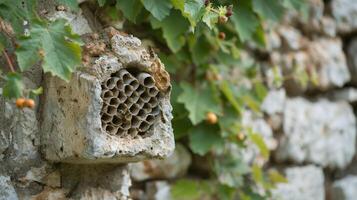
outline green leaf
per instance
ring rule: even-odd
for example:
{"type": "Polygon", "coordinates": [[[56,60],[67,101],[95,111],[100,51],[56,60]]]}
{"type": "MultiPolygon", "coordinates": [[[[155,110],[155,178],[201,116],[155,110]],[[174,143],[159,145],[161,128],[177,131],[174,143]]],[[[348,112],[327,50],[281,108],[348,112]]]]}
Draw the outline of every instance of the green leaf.
{"type": "Polygon", "coordinates": [[[105,5],[106,1],[107,0],[97,0],[98,3],[100,7],[103,7],[105,5]]]}
{"type": "Polygon", "coordinates": [[[12,72],[11,72],[7,74],[5,84],[3,88],[3,93],[4,97],[11,98],[18,98],[22,96],[22,91],[24,87],[22,82],[22,78],[19,74],[12,72]]]}
{"type": "Polygon", "coordinates": [[[44,88],[40,87],[39,88],[31,90],[29,96],[32,100],[33,99],[37,96],[43,93],[43,89],[44,88]]]}
{"type": "Polygon", "coordinates": [[[260,151],[260,152],[265,159],[269,159],[269,155],[270,153],[268,147],[267,147],[263,138],[260,134],[255,133],[250,129],[248,133],[248,135],[251,141],[256,144],[260,151]]]}
{"type": "Polygon", "coordinates": [[[42,67],[44,71],[68,81],[70,78],[72,73],[81,62],[81,53],[80,40],[79,36],[72,33],[69,25],[67,25],[65,20],[57,20],[50,23],[46,23],[38,21],[33,22],[29,37],[23,37],[19,39],[20,48],[16,49],[16,53],[19,65],[22,71],[27,69],[32,66],[41,59],[42,59],[40,54],[44,54],[42,67]]]}
{"type": "Polygon", "coordinates": [[[222,156],[216,158],[214,164],[214,169],[218,177],[218,179],[220,183],[230,187],[235,187],[233,188],[241,187],[244,183],[243,175],[249,173],[249,166],[243,161],[241,157],[236,155],[240,152],[235,152],[236,154],[232,152],[231,152],[221,155],[222,156]]]}
{"type": "Polygon", "coordinates": [[[249,108],[250,109],[255,112],[258,113],[260,112],[260,106],[256,100],[252,98],[248,93],[247,95],[243,95],[242,98],[244,102],[249,108]]]}
{"type": "Polygon", "coordinates": [[[267,88],[260,82],[256,83],[254,85],[254,90],[260,102],[262,102],[265,98],[268,92],[267,93],[267,88]]]}
{"type": "Polygon", "coordinates": [[[205,124],[201,124],[199,125],[194,127],[189,131],[190,147],[193,152],[198,154],[202,156],[209,152],[212,148],[217,147],[219,147],[223,145],[223,140],[218,133],[218,131],[217,127],[208,126],[205,124]]]}
{"type": "Polygon", "coordinates": [[[184,10],[184,6],[185,2],[184,0],[171,0],[171,2],[174,8],[182,11],[184,10]]]}
{"type": "Polygon", "coordinates": [[[57,2],[64,5],[69,7],[70,9],[74,11],[78,11],[79,10],[78,1],[76,0],[57,0],[57,2]]]}
{"type": "Polygon", "coordinates": [[[24,28],[24,21],[28,21],[27,22],[31,19],[36,17],[35,6],[36,8],[36,0],[28,0],[24,1],[16,0],[1,0],[0,3],[0,17],[11,23],[12,26],[14,30],[17,34],[23,34],[24,28]]]}
{"type": "Polygon", "coordinates": [[[170,9],[171,11],[172,6],[171,2],[168,0],[141,0],[146,10],[148,10],[154,17],[160,21],[161,21],[170,14],[170,9]]]}
{"type": "Polygon", "coordinates": [[[278,183],[288,183],[288,180],[276,170],[270,169],[268,172],[269,179],[275,184],[278,183]]]}
{"type": "Polygon", "coordinates": [[[253,10],[259,14],[262,17],[266,19],[270,19],[276,21],[278,21],[283,16],[284,12],[284,7],[282,6],[280,1],[276,0],[252,0],[253,6],[253,10]]]}
{"type": "Polygon", "coordinates": [[[189,41],[189,48],[192,56],[193,62],[197,65],[199,65],[205,63],[209,58],[212,51],[211,47],[209,43],[205,38],[206,37],[201,37],[197,38],[196,36],[192,36],[189,41]]]}
{"type": "Polygon", "coordinates": [[[236,99],[232,91],[228,82],[227,81],[223,81],[220,86],[220,89],[229,102],[231,104],[238,114],[239,115],[241,115],[241,106],[236,99]]]}
{"type": "Polygon", "coordinates": [[[253,163],[252,170],[252,176],[255,182],[257,183],[264,184],[264,179],[262,170],[258,165],[254,164],[253,163]]]}
{"type": "Polygon", "coordinates": [[[142,9],[142,5],[140,1],[141,0],[117,0],[116,7],[121,10],[125,17],[130,20],[130,21],[134,23],[136,22],[136,18],[139,14],[142,9]]]}
{"type": "Polygon", "coordinates": [[[203,16],[202,19],[202,20],[211,30],[218,21],[219,14],[215,13],[216,12],[206,11],[203,16]]]}
{"type": "Polygon", "coordinates": [[[186,106],[185,107],[189,112],[189,117],[192,123],[195,125],[204,120],[208,112],[213,112],[220,115],[221,111],[220,103],[215,96],[215,95],[210,88],[206,86],[207,87],[200,88],[199,90],[194,88],[190,85],[186,83],[182,83],[181,86],[183,90],[181,94],[180,94],[178,98],[178,102],[182,103],[186,106]]]}
{"type": "Polygon", "coordinates": [[[205,12],[204,1],[200,0],[185,0],[184,9],[184,16],[186,16],[189,20],[192,27],[195,27],[197,23],[201,19],[205,12]]]}
{"type": "Polygon", "coordinates": [[[231,19],[234,25],[235,29],[239,35],[240,40],[243,42],[252,39],[253,36],[259,24],[260,23],[258,18],[252,9],[252,6],[250,5],[250,1],[240,1],[239,5],[235,5],[233,8],[233,14],[231,17],[231,19]]]}
{"type": "Polygon", "coordinates": [[[182,16],[178,11],[174,10],[173,10],[170,15],[171,16],[166,17],[162,22],[158,21],[154,18],[151,18],[151,24],[153,28],[162,28],[163,34],[164,39],[166,40],[167,44],[172,51],[176,53],[177,52],[183,47],[186,41],[184,34],[188,29],[189,25],[189,23],[182,16]]]}
{"type": "Polygon", "coordinates": [[[171,192],[172,198],[175,200],[183,200],[181,199],[190,200],[194,200],[199,199],[200,196],[199,185],[197,181],[185,179],[183,179],[176,182],[176,183],[172,185],[171,192]]]}
{"type": "Polygon", "coordinates": [[[308,6],[306,4],[306,0],[283,0],[283,3],[286,7],[296,9],[294,10],[300,11],[306,7],[304,6],[308,6]]]}
{"type": "Polygon", "coordinates": [[[236,188],[227,186],[228,185],[224,185],[220,184],[218,188],[218,195],[220,200],[230,200],[234,199],[235,193],[237,192],[236,188]]]}

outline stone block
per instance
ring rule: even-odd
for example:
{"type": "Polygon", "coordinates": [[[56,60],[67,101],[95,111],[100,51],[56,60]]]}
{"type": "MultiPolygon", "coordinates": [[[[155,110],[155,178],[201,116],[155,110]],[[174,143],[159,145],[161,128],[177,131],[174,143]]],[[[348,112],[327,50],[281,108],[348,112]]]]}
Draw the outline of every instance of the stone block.
{"type": "Polygon", "coordinates": [[[357,195],[357,176],[351,175],[348,176],[342,179],[338,180],[333,183],[332,198],[332,200],[352,200],[356,199],[357,195]]]}
{"type": "Polygon", "coordinates": [[[344,169],[351,161],[355,152],[356,128],[356,119],[354,115],[352,107],[347,102],[333,102],[323,99],[313,102],[300,97],[287,100],[285,105],[283,125],[283,133],[280,139],[280,145],[276,153],[278,160],[290,160],[296,163],[313,163],[324,167],[344,169]]]}
{"type": "Polygon", "coordinates": [[[307,166],[287,168],[285,172],[288,183],[278,184],[276,189],[273,190],[273,199],[286,200],[325,200],[324,181],[324,175],[322,169],[312,165],[307,166]]]}
{"type": "Polygon", "coordinates": [[[149,158],[164,158],[171,154],[174,148],[174,139],[171,125],[172,113],[172,108],[169,101],[171,88],[168,73],[164,70],[164,66],[156,56],[148,53],[141,45],[140,40],[131,36],[124,36],[116,34],[110,39],[113,51],[109,54],[101,56],[90,67],[75,73],[69,83],[63,81],[55,77],[45,76],[45,90],[42,114],[43,119],[42,128],[42,139],[43,151],[47,159],[56,162],[87,163],[112,163],[136,161],[149,158]]]}

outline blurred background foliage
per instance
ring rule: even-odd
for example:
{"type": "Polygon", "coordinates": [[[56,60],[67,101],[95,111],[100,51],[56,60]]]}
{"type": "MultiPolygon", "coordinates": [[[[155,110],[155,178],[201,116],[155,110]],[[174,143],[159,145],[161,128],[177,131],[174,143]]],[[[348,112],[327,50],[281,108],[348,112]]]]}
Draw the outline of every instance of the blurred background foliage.
{"type": "MultiPolygon", "coordinates": [[[[275,184],[287,180],[275,170],[265,170],[265,161],[269,160],[270,152],[261,134],[254,132],[252,128],[242,123],[242,114],[249,110],[262,117],[260,106],[267,92],[267,81],[262,71],[262,67],[254,58],[245,56],[247,49],[265,49],[266,41],[264,32],[281,19],[287,10],[295,10],[306,16],[306,6],[303,0],[224,0],[217,1],[189,0],[97,0],[98,6],[105,11],[107,19],[115,21],[124,19],[119,28],[142,39],[145,44],[157,53],[171,75],[172,89],[171,99],[174,113],[173,125],[176,141],[188,146],[192,152],[203,159],[210,173],[176,181],[172,189],[173,199],[202,199],[214,196],[220,199],[234,199],[238,197],[243,200],[268,199],[275,184]],[[244,150],[248,144],[255,144],[260,154],[252,160],[244,160],[244,150]]],[[[41,89],[26,88],[22,83],[21,72],[40,62],[44,72],[49,72],[65,80],[69,80],[71,74],[81,63],[81,42],[79,37],[71,32],[70,28],[63,20],[51,21],[42,19],[35,14],[36,0],[22,1],[0,0],[0,17],[11,24],[11,29],[2,23],[1,41],[0,49],[3,55],[8,58],[6,48],[14,49],[19,69],[13,67],[15,60],[8,59],[1,76],[6,82],[2,94],[9,98],[30,97],[41,93],[41,89]],[[54,48],[61,51],[53,51],[54,48]]],[[[274,78],[272,87],[279,87],[286,78],[293,78],[305,85],[310,81],[314,82],[314,76],[303,70],[294,70],[290,76],[281,76],[279,65],[272,68],[274,78]]],[[[78,10],[77,0],[57,0],[74,11],[78,10]]]]}

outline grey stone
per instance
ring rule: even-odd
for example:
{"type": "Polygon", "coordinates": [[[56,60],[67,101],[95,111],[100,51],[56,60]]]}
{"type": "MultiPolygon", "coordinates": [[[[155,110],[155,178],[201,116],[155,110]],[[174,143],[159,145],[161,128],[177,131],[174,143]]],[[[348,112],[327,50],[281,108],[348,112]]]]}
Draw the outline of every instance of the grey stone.
{"type": "Polygon", "coordinates": [[[356,88],[348,87],[350,88],[345,88],[338,90],[333,91],[327,94],[327,96],[331,99],[335,101],[346,101],[350,103],[354,103],[357,102],[357,90],[356,88]]]}
{"type": "Polygon", "coordinates": [[[0,200],[17,200],[18,198],[18,197],[14,188],[12,185],[10,178],[10,177],[1,175],[0,178],[0,200]]]}
{"type": "Polygon", "coordinates": [[[11,142],[11,134],[5,134],[5,132],[0,130],[0,155],[8,148],[11,142]]]}
{"type": "Polygon", "coordinates": [[[332,196],[332,200],[355,200],[357,196],[357,176],[351,175],[336,181],[333,183],[332,196]]]}
{"type": "Polygon", "coordinates": [[[339,32],[346,33],[351,32],[357,30],[357,21],[355,20],[357,17],[357,5],[355,1],[356,0],[332,0],[331,3],[331,8],[332,14],[336,21],[338,30],[339,32]]]}
{"type": "Polygon", "coordinates": [[[294,93],[295,94],[299,94],[309,89],[316,89],[325,90],[336,87],[341,87],[350,81],[351,77],[343,50],[342,41],[338,39],[322,38],[312,41],[307,44],[306,50],[302,50],[291,52],[280,54],[282,53],[273,53],[271,56],[273,64],[280,66],[284,66],[283,73],[287,76],[298,73],[295,71],[316,71],[318,85],[309,84],[308,87],[304,87],[294,79],[288,79],[285,84],[286,88],[288,94],[294,93]]]}
{"type": "Polygon", "coordinates": [[[146,185],[146,196],[148,200],[168,200],[172,199],[171,196],[170,186],[167,181],[155,181],[151,182],[147,182],[146,185]]]}
{"type": "Polygon", "coordinates": [[[302,43],[302,38],[301,34],[298,30],[291,26],[279,26],[278,28],[278,32],[281,37],[284,48],[288,50],[297,50],[301,48],[302,46],[301,41],[302,43]]]}
{"type": "Polygon", "coordinates": [[[314,64],[314,67],[318,69],[317,72],[318,74],[319,88],[326,89],[332,87],[342,87],[345,83],[349,82],[351,78],[342,46],[342,41],[339,39],[319,39],[312,42],[309,46],[309,53],[311,60],[314,64]]]}
{"type": "Polygon", "coordinates": [[[69,11],[57,11],[53,13],[49,14],[49,16],[46,16],[51,20],[63,19],[67,20],[70,25],[71,25],[72,29],[73,32],[79,35],[82,35],[87,33],[91,33],[93,32],[86,18],[83,16],[82,11],[83,10],[79,10],[78,13],[73,13],[69,11]]]}
{"type": "Polygon", "coordinates": [[[285,89],[273,89],[268,92],[268,93],[263,102],[261,105],[261,110],[267,114],[266,122],[267,120],[267,122],[274,131],[279,129],[281,128],[283,119],[282,114],[283,113],[286,99],[286,93],[285,89]]]}
{"type": "Polygon", "coordinates": [[[188,168],[191,163],[192,158],[190,154],[186,148],[182,145],[177,145],[173,154],[167,158],[162,160],[146,160],[141,162],[135,163],[130,164],[131,177],[136,181],[142,181],[150,179],[171,179],[180,177],[186,174],[188,168]]]}
{"type": "Polygon", "coordinates": [[[269,115],[284,113],[283,112],[285,104],[286,97],[286,93],[284,89],[279,89],[277,90],[270,90],[264,100],[261,106],[262,111],[263,111],[269,115]]]}
{"type": "Polygon", "coordinates": [[[356,128],[356,119],[353,113],[352,107],[347,102],[332,102],[322,99],[315,102],[311,102],[302,98],[293,98],[287,100],[284,112],[283,133],[280,139],[280,145],[276,153],[278,160],[291,160],[296,163],[303,163],[310,162],[324,167],[344,169],[351,161],[355,152],[356,128]]]}
{"type": "Polygon", "coordinates": [[[101,164],[91,165],[82,165],[62,164],[60,168],[61,174],[61,185],[64,190],[72,191],[70,197],[74,199],[113,199],[128,199],[130,195],[129,190],[131,185],[131,181],[129,171],[126,165],[101,164]]]}
{"type": "MultiPolygon", "coordinates": [[[[275,150],[277,147],[277,142],[275,138],[273,137],[273,133],[272,129],[266,121],[260,116],[255,115],[253,112],[247,110],[243,112],[242,120],[242,124],[244,127],[251,128],[254,133],[259,134],[261,135],[264,140],[265,143],[269,150],[275,150]]],[[[250,163],[254,161],[258,162],[262,164],[266,162],[267,162],[267,160],[263,160],[263,158],[260,153],[259,149],[255,144],[248,140],[246,140],[246,146],[248,147],[240,150],[238,149],[233,149],[236,147],[232,147],[234,152],[235,151],[241,151],[243,159],[246,163],[250,163]]]]}
{"type": "Polygon", "coordinates": [[[312,165],[308,165],[310,166],[286,168],[285,172],[288,183],[282,183],[277,185],[276,189],[273,190],[273,199],[286,200],[325,200],[324,181],[324,175],[322,169],[312,165]]]}
{"type": "Polygon", "coordinates": [[[77,163],[111,163],[137,161],[149,158],[164,158],[170,155],[174,149],[174,139],[171,125],[172,113],[171,115],[172,108],[169,100],[170,92],[169,77],[162,64],[157,57],[143,56],[148,54],[144,48],[140,47],[140,40],[131,36],[122,36],[114,35],[111,39],[117,57],[103,55],[95,61],[94,65],[84,72],[79,71],[73,74],[71,81],[67,83],[55,77],[47,76],[45,79],[45,100],[43,104],[42,142],[44,147],[43,149],[47,159],[54,161],[77,163]],[[101,114],[104,103],[101,95],[103,90],[101,84],[109,78],[113,73],[117,72],[123,68],[142,71],[151,74],[154,80],[155,85],[164,96],[160,97],[159,104],[160,119],[156,120],[148,136],[124,137],[107,133],[102,125],[101,114]]]}
{"type": "Polygon", "coordinates": [[[357,83],[357,38],[352,38],[348,44],[347,42],[347,49],[346,54],[348,62],[349,69],[352,77],[352,81],[355,83],[357,83]]]}

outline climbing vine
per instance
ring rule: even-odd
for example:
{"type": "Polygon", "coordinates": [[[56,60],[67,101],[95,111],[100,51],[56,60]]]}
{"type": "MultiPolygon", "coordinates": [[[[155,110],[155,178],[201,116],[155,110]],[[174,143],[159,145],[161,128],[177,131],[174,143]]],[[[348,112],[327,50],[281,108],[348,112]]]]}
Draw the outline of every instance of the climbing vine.
{"type": "MultiPolygon", "coordinates": [[[[299,12],[304,12],[305,5],[303,0],[223,0],[219,1],[199,0],[96,0],[98,8],[106,11],[108,18],[114,21],[123,21],[124,25],[119,28],[142,39],[149,40],[173,78],[172,103],[174,110],[173,126],[176,140],[189,146],[193,153],[206,159],[212,174],[199,180],[186,179],[178,180],[171,190],[174,199],[201,199],[205,196],[215,196],[220,199],[256,199],[266,199],[270,197],[272,189],[276,183],[286,181],[284,177],[274,170],[264,170],[264,161],[269,159],[270,153],[261,135],[241,123],[242,114],[248,109],[261,116],[260,106],[267,92],[265,78],[261,72],[261,66],[252,59],[244,59],[242,55],[247,44],[257,49],[265,47],[264,27],[281,19],[287,9],[294,9],[299,12]],[[249,143],[255,145],[260,152],[258,158],[248,162],[243,159],[242,152],[249,143]]],[[[25,88],[20,74],[36,65],[42,66],[43,71],[68,81],[76,67],[81,65],[81,38],[72,32],[70,26],[62,19],[53,21],[40,17],[36,11],[36,0],[0,0],[0,50],[4,60],[1,77],[5,82],[2,95],[10,99],[17,99],[16,104],[19,108],[35,106],[27,100],[41,93],[42,88],[25,88]]],[[[57,0],[59,6],[77,13],[80,8],[76,0],[57,0]]],[[[272,70],[274,74],[274,85],[279,86],[285,78],[280,76],[277,67],[272,70]]],[[[305,83],[309,80],[309,72],[299,72],[297,77],[305,83]]]]}

